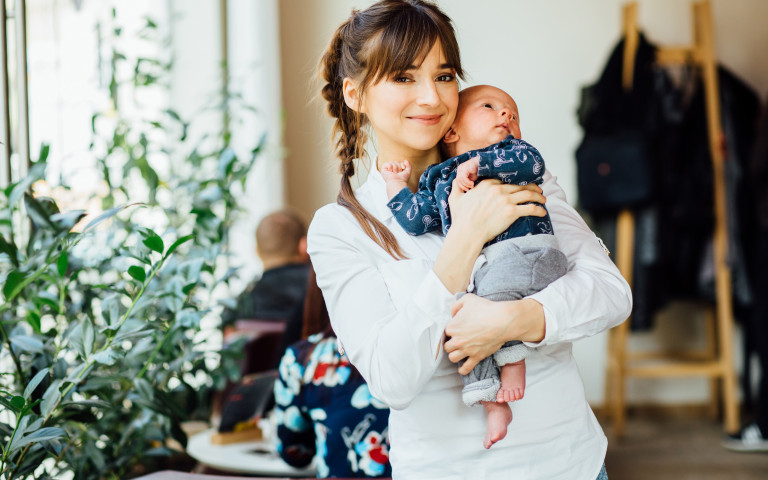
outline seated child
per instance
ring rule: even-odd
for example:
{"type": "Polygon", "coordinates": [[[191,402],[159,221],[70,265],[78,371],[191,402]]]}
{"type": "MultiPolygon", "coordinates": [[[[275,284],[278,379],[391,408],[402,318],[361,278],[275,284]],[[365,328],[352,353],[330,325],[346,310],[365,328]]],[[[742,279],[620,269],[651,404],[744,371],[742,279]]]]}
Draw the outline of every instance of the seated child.
{"type": "MultiPolygon", "coordinates": [[[[397,221],[409,234],[419,235],[441,227],[446,234],[451,222],[448,200],[453,180],[457,179],[459,188],[466,191],[485,178],[497,178],[508,184],[526,185],[532,182],[540,184],[545,170],[544,162],[538,150],[520,138],[519,117],[516,102],[505,92],[492,86],[480,85],[460,91],[458,112],[454,123],[442,140],[443,153],[450,159],[428,167],[420,179],[417,193],[413,193],[406,187],[412,169],[407,161],[382,165],[382,173],[390,200],[388,205],[397,221]]],[[[467,291],[494,301],[516,300],[537,292],[567,272],[566,256],[558,248],[548,213],[545,217],[522,217],[485,245],[467,291]]],[[[477,365],[469,375],[464,376],[463,402],[471,406],[482,402],[488,414],[484,445],[487,449],[505,436],[513,415],[508,403],[523,398],[525,384],[525,358],[532,350],[519,341],[505,343],[500,350],[477,365]]]]}

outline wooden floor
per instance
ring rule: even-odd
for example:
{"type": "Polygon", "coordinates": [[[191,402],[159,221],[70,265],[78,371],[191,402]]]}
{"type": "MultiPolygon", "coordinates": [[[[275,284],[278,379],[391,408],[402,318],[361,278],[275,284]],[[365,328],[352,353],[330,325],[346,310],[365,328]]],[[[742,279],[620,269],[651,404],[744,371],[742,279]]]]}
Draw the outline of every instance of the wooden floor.
{"type": "Polygon", "coordinates": [[[609,441],[606,463],[609,480],[768,480],[768,453],[734,453],[721,447],[722,429],[721,423],[703,418],[665,418],[633,415],[627,422],[625,436],[620,440],[612,439],[610,423],[601,420],[609,441]]]}

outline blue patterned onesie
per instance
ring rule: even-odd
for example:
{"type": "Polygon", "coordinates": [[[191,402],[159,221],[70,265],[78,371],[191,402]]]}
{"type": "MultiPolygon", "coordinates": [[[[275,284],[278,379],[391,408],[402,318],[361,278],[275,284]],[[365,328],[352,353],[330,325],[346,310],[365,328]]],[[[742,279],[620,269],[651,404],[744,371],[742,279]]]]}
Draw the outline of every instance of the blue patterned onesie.
{"type": "MultiPolygon", "coordinates": [[[[538,150],[528,143],[510,136],[500,142],[478,150],[473,150],[451,158],[441,163],[429,166],[419,179],[418,191],[413,193],[407,188],[402,189],[387,204],[399,224],[411,235],[420,235],[441,227],[444,235],[450,227],[451,221],[448,199],[459,164],[479,156],[478,182],[488,178],[497,178],[508,184],[526,185],[531,183],[542,184],[545,168],[544,161],[538,150]]],[[[486,245],[482,252],[485,263],[475,270],[470,292],[495,301],[520,299],[539,291],[567,272],[567,260],[557,246],[548,212],[544,217],[521,217],[486,245]]],[[[498,367],[525,359],[531,350],[520,341],[506,342],[498,352],[479,363],[469,375],[464,376],[463,400],[469,406],[482,401],[495,401],[500,384],[498,367]]]]}

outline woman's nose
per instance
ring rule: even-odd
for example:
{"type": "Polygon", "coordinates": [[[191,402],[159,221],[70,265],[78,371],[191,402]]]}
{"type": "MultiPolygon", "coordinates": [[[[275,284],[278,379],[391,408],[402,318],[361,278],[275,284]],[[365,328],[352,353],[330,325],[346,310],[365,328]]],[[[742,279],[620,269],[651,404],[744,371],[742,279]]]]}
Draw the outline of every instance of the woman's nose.
{"type": "Polygon", "coordinates": [[[419,104],[426,105],[436,105],[439,101],[439,96],[437,90],[436,85],[434,81],[425,81],[420,84],[418,95],[419,95],[418,100],[419,104]]]}

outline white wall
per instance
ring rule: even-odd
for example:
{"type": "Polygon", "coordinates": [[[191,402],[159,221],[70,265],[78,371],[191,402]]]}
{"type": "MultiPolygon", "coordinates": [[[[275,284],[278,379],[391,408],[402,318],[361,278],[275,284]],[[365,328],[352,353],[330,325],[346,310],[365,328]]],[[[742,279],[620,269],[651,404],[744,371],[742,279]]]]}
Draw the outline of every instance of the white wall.
{"type": "MultiPolygon", "coordinates": [[[[576,199],[574,151],[583,135],[575,117],[580,88],[596,80],[620,34],[622,0],[541,0],[536,2],[521,0],[443,0],[437,2],[455,22],[465,69],[469,74],[468,84],[491,83],[506,89],[515,97],[520,108],[523,137],[538,147],[573,203],[576,199]]],[[[336,26],[348,16],[351,7],[364,8],[372,1],[308,0],[281,0],[280,5],[282,72],[286,129],[287,201],[310,214],[321,205],[333,201],[337,190],[336,162],[328,145],[331,123],[319,102],[308,102],[319,89],[309,82],[318,59],[336,26]]],[[[768,3],[763,0],[712,0],[717,54],[721,62],[746,81],[764,98],[768,90],[768,65],[764,52],[768,39],[768,30],[763,27],[768,14],[768,3]]],[[[690,1],[639,0],[639,22],[650,41],[663,45],[688,44],[692,38],[690,1]]],[[[694,402],[706,397],[706,381],[690,380],[632,382],[629,387],[629,401],[694,402]]],[[[589,400],[596,405],[602,403],[605,362],[605,334],[576,343],[575,350],[582,371],[589,400]]],[[[694,321],[690,326],[675,319],[661,320],[667,328],[680,329],[679,336],[666,333],[635,336],[632,343],[655,347],[665,338],[691,336],[695,343],[700,326],[694,321]]]]}

